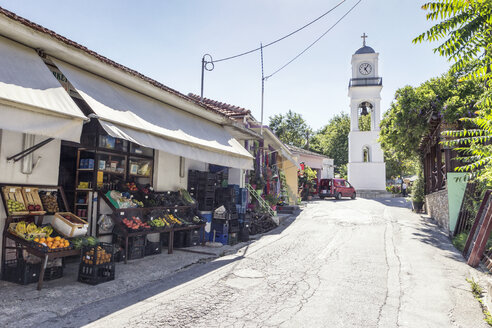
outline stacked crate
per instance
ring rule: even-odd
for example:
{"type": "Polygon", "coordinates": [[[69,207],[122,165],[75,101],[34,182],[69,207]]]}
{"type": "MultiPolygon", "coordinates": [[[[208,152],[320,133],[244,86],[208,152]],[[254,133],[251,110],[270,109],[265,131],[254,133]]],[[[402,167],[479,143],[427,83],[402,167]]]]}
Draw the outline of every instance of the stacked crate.
{"type": "Polygon", "coordinates": [[[197,200],[198,204],[198,209],[201,211],[212,211],[214,207],[215,200],[216,174],[208,172],[204,172],[193,170],[189,170],[188,175],[188,191],[190,194],[190,196],[197,200]]]}
{"type": "Polygon", "coordinates": [[[222,215],[214,214],[214,218],[212,222],[212,231],[215,231],[216,236],[215,240],[224,244],[234,244],[238,242],[236,236],[240,229],[238,217],[238,204],[237,204],[241,197],[240,188],[236,185],[229,185],[229,186],[216,189],[216,208],[223,206],[227,211],[222,215]]]}

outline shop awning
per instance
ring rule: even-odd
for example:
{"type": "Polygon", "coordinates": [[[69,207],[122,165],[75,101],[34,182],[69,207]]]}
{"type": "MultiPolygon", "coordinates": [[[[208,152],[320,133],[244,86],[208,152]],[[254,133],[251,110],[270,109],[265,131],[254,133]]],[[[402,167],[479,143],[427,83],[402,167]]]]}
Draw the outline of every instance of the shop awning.
{"type": "Polygon", "coordinates": [[[53,60],[57,66],[97,116],[102,126],[108,134],[114,137],[125,139],[143,146],[165,151],[172,154],[212,164],[245,169],[253,169],[253,158],[249,152],[221,126],[170,106],[164,103],[63,62],[53,60]]]}
{"type": "Polygon", "coordinates": [[[82,129],[83,121],[87,119],[34,50],[0,36],[0,128],[19,132],[39,135],[61,139],[75,142],[79,142],[82,129]]]}

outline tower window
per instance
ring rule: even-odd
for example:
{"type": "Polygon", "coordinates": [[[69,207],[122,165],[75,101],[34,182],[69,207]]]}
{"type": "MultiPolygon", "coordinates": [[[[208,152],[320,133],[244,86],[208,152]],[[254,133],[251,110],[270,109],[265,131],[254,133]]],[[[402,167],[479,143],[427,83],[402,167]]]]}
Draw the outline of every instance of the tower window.
{"type": "Polygon", "coordinates": [[[359,104],[358,111],[358,125],[359,131],[371,131],[371,116],[373,109],[373,105],[369,102],[366,101],[359,104]]]}
{"type": "Polygon", "coordinates": [[[363,149],[363,162],[370,162],[370,150],[368,146],[364,146],[363,149]]]}

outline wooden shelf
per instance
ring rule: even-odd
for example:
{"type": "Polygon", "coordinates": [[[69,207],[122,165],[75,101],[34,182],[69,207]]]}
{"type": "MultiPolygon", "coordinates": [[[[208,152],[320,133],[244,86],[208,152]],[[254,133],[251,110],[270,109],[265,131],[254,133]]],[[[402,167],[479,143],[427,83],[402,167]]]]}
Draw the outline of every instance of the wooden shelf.
{"type": "Polygon", "coordinates": [[[76,191],[91,191],[94,189],[86,188],[76,188],[76,191]]]}
{"type": "Polygon", "coordinates": [[[150,178],[150,175],[146,175],[134,174],[130,174],[132,173],[128,174],[131,176],[138,177],[146,178],[150,178]]]}
{"type": "Polygon", "coordinates": [[[90,204],[86,203],[75,203],[75,206],[87,206],[90,204]]]}
{"type": "Polygon", "coordinates": [[[124,176],[125,174],[125,172],[120,172],[105,170],[98,170],[98,172],[101,172],[109,174],[118,175],[124,176]]]}
{"type": "Polygon", "coordinates": [[[85,171],[89,172],[94,171],[93,167],[92,169],[88,168],[80,168],[76,170],[81,171],[85,171]]]}

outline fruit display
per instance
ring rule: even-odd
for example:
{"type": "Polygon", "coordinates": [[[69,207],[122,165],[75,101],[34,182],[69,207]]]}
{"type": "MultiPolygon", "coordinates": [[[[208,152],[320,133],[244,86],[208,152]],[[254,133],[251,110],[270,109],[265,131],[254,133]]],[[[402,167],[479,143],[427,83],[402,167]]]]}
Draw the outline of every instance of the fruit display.
{"type": "Polygon", "coordinates": [[[82,261],[86,264],[94,265],[98,265],[102,264],[109,263],[111,262],[112,254],[108,253],[103,247],[99,246],[96,246],[92,247],[83,254],[82,261]]]}
{"type": "Polygon", "coordinates": [[[49,251],[53,250],[57,250],[66,249],[70,248],[70,243],[68,240],[63,238],[59,236],[53,237],[51,237],[47,236],[49,237],[35,238],[34,237],[34,242],[46,247],[50,250],[49,251]]]}
{"type": "Polygon", "coordinates": [[[133,182],[129,182],[125,184],[127,185],[125,186],[129,189],[128,190],[133,192],[134,191],[138,191],[138,189],[137,185],[133,182]]]}
{"type": "Polygon", "coordinates": [[[135,217],[135,216],[130,219],[124,218],[122,221],[125,226],[130,230],[137,231],[139,230],[150,229],[150,225],[147,223],[142,222],[142,221],[139,217],[135,217]]]}
{"type": "Polygon", "coordinates": [[[186,189],[181,189],[180,192],[182,199],[187,203],[191,205],[194,205],[196,203],[195,200],[194,200],[186,189]]]}
{"type": "Polygon", "coordinates": [[[28,204],[27,209],[32,212],[35,211],[42,211],[42,206],[38,204],[28,204]]]}
{"type": "Polygon", "coordinates": [[[177,224],[178,225],[182,225],[183,223],[183,222],[172,214],[168,214],[165,216],[167,221],[171,223],[177,224]]]}
{"type": "Polygon", "coordinates": [[[7,206],[9,214],[13,214],[11,213],[26,211],[26,209],[25,205],[21,202],[17,201],[13,199],[8,199],[7,202],[7,206]]]}
{"type": "Polygon", "coordinates": [[[87,237],[79,237],[72,239],[72,243],[75,249],[80,249],[85,246],[96,246],[99,242],[100,241],[96,238],[91,236],[87,237]]]}
{"type": "Polygon", "coordinates": [[[37,238],[43,237],[50,236],[54,229],[50,226],[38,227],[36,224],[32,223],[27,224],[25,221],[21,221],[17,223],[12,223],[9,228],[11,232],[20,237],[26,240],[31,241],[37,238]]]}
{"type": "Polygon", "coordinates": [[[49,213],[54,213],[59,211],[58,201],[57,200],[57,196],[53,194],[45,193],[41,193],[40,196],[41,201],[45,210],[49,213]]]}

